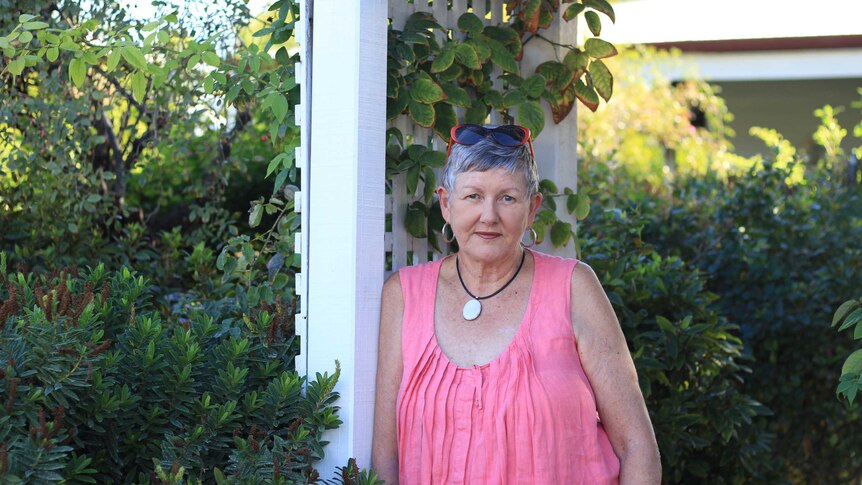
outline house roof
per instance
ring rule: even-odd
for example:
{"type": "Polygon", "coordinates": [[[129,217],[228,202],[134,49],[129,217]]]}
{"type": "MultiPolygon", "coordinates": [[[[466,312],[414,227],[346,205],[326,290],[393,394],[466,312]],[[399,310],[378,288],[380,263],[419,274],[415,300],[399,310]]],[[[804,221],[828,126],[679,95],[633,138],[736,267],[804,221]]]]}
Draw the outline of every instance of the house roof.
{"type": "MultiPolygon", "coordinates": [[[[602,38],[617,44],[672,44],[696,42],[741,41],[729,44],[736,49],[763,48],[770,50],[777,48],[812,48],[817,42],[807,45],[805,38],[830,38],[824,43],[853,43],[853,48],[861,45],[858,36],[862,36],[862,0],[821,0],[815,3],[808,0],[723,0],[719,2],[703,0],[632,0],[615,2],[616,23],[603,22],[602,38]],[[801,39],[797,41],[751,42],[756,39],[801,39]]],[[[707,48],[718,44],[679,44],[683,46],[707,48]]],[[[582,32],[588,31],[584,25],[582,32]]]]}

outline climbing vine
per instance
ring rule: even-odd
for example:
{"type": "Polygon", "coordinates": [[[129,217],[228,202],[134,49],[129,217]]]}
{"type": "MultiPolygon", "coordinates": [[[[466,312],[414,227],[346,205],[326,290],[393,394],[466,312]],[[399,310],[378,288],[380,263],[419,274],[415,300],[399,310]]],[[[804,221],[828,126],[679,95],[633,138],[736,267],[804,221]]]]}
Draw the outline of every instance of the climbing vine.
{"type": "MultiPolygon", "coordinates": [[[[542,103],[549,105],[554,123],[560,123],[571,113],[577,101],[594,112],[602,100],[609,101],[613,91],[613,76],[602,60],[617,54],[616,47],[601,38],[602,16],[615,22],[614,10],[606,0],[563,1],[555,0],[509,0],[506,4],[506,21],[493,26],[469,11],[457,19],[458,32],[448,32],[430,13],[418,12],[410,16],[401,30],[390,29],[388,42],[387,119],[407,116],[417,125],[429,129],[444,142],[448,142],[450,129],[460,123],[484,124],[493,111],[506,122],[526,126],[536,137],[545,128],[545,119],[542,103]],[[557,44],[541,34],[560,13],[563,21],[570,22],[583,15],[592,36],[582,46],[557,44]],[[519,64],[528,42],[549,42],[566,51],[562,59],[549,59],[540,63],[533,73],[522,72],[519,64]]],[[[387,176],[390,182],[397,174],[406,173],[407,193],[415,195],[421,179],[424,186],[419,198],[409,205],[404,225],[413,237],[427,238],[433,247],[440,249],[437,236],[444,223],[434,200],[435,170],[445,164],[445,154],[434,150],[430,140],[409,139],[395,127],[387,131],[387,176]]],[[[540,185],[546,201],[533,226],[541,241],[549,232],[553,245],[564,246],[574,235],[572,225],[556,217],[556,199],[565,198],[567,210],[578,219],[586,218],[590,205],[589,194],[566,188],[560,193],[553,182],[546,180],[540,185]]]]}

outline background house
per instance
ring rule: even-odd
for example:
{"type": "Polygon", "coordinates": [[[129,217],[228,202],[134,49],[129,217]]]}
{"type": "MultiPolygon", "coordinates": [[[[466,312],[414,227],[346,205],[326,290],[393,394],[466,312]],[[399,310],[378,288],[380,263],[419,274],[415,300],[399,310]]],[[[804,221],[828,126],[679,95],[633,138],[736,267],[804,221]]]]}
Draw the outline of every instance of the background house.
{"type": "Polygon", "coordinates": [[[811,137],[819,123],[813,112],[827,104],[844,107],[837,120],[849,131],[842,146],[847,150],[860,145],[860,139],[853,137],[853,127],[862,122],[862,110],[850,106],[862,97],[862,33],[862,2],[855,0],[825,0],[816,4],[794,0],[774,0],[709,2],[684,0],[636,0],[617,3],[617,25],[607,25],[601,36],[616,44],[644,44],[666,49],[675,48],[681,51],[685,67],[665,65],[668,76],[676,80],[696,75],[721,88],[721,94],[735,118],[731,125],[736,132],[735,147],[738,154],[747,156],[766,151],[764,144],[747,133],[752,126],[775,128],[802,151],[810,153],[818,149],[811,137]]]}

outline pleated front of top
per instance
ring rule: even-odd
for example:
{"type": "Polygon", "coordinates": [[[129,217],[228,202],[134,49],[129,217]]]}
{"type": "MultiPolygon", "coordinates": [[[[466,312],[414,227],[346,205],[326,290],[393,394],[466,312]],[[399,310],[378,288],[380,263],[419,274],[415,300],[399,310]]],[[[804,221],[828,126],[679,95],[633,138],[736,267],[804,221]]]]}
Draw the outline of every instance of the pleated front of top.
{"type": "Polygon", "coordinates": [[[404,485],[423,484],[618,484],[619,462],[598,419],[594,394],[581,365],[570,319],[571,272],[577,261],[550,256],[532,251],[535,262],[534,279],[525,315],[511,343],[496,359],[482,366],[460,367],[449,360],[438,345],[434,331],[434,313],[437,282],[442,260],[399,270],[404,300],[402,343],[404,371],[398,396],[397,411],[400,483],[404,485]]]}

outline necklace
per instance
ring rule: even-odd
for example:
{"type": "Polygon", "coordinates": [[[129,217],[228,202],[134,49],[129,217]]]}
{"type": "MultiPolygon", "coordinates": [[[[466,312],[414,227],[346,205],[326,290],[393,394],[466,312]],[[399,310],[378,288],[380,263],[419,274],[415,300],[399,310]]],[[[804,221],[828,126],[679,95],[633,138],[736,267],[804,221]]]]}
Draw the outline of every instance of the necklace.
{"type": "Polygon", "coordinates": [[[475,320],[480,314],[482,309],[481,304],[481,300],[487,299],[497,295],[510,285],[515,279],[519,273],[524,263],[525,259],[526,251],[523,251],[521,259],[517,269],[511,278],[499,289],[490,295],[478,297],[471,292],[466,286],[461,275],[458,256],[456,254],[456,271],[458,275],[460,283],[465,291],[471,298],[463,307],[462,314],[464,319],[470,321],[475,320]]]}

